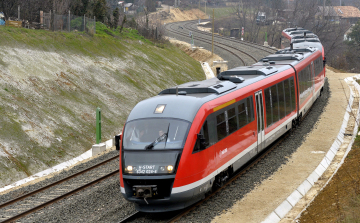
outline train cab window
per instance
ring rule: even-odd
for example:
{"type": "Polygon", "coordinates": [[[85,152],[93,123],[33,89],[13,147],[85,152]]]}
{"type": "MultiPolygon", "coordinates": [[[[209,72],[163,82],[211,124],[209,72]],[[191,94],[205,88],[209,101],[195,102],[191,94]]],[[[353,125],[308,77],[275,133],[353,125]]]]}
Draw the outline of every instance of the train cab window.
{"type": "MultiPolygon", "coordinates": [[[[208,124],[207,120],[206,120],[203,125],[199,133],[203,135],[205,140],[206,146],[207,144],[206,149],[209,145],[209,137],[208,124]]],[[[200,146],[200,142],[198,139],[195,144],[194,149],[193,151],[196,152],[201,150],[200,146]]]]}

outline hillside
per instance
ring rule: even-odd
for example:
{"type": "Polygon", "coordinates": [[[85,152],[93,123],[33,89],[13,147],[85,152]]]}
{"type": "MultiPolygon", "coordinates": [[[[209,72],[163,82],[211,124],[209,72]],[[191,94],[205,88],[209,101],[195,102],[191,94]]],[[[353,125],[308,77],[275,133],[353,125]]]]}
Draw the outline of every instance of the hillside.
{"type": "Polygon", "coordinates": [[[127,30],[122,34],[110,33],[99,28],[95,37],[80,33],[65,33],[0,27],[0,98],[0,174],[0,187],[72,158],[88,150],[95,141],[95,111],[98,106],[102,111],[102,136],[103,142],[120,132],[128,114],[137,102],[156,94],[162,89],[189,81],[204,79],[204,75],[200,64],[175,47],[170,44],[154,44],[138,36],[135,30],[127,30]]]}

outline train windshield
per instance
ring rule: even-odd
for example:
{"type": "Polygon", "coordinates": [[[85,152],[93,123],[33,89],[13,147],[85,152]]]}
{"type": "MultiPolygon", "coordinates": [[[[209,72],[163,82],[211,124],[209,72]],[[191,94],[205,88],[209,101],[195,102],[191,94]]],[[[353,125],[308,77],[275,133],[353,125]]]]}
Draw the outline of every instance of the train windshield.
{"type": "Polygon", "coordinates": [[[183,120],[171,119],[161,119],[144,119],[132,121],[127,123],[124,130],[123,139],[123,149],[134,149],[138,150],[149,149],[179,149],[183,148],[185,141],[186,136],[188,132],[190,124],[189,122],[183,120]]]}

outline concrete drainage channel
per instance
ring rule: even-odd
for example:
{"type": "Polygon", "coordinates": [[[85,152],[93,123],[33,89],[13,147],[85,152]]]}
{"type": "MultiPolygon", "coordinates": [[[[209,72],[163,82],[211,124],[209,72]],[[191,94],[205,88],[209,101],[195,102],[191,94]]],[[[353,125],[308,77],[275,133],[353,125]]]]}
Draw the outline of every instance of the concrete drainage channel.
{"type": "Polygon", "coordinates": [[[353,77],[346,78],[345,81],[350,87],[350,97],[348,100],[348,104],[341,128],[337,137],[326,155],[317,167],[301,185],[285,200],[272,212],[267,216],[263,223],[276,223],[282,221],[296,220],[301,214],[311,203],[317,195],[329,182],[341,166],[350,150],[357,134],[360,110],[359,102],[360,86],[355,80],[360,80],[360,74],[353,77]],[[332,172],[331,176],[325,179],[323,178],[319,180],[327,170],[332,172]],[[341,161],[339,162],[333,159],[337,156],[342,156],[341,161]],[[296,211],[295,209],[300,209],[300,211],[296,211]]]}

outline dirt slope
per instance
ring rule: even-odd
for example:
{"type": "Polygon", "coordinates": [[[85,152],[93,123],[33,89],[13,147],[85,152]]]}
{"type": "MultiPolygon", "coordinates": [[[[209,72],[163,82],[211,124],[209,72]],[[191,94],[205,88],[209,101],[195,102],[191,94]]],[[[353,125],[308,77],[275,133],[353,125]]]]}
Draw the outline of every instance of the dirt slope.
{"type": "Polygon", "coordinates": [[[183,51],[188,55],[196,60],[200,62],[207,62],[211,68],[214,74],[216,74],[216,67],[220,67],[221,71],[226,71],[228,68],[227,64],[215,64],[212,62],[217,61],[223,61],[223,59],[219,56],[215,54],[212,56],[210,51],[203,49],[198,48],[194,49],[191,48],[191,44],[182,41],[174,40],[170,40],[170,42],[183,51]]]}
{"type": "MultiPolygon", "coordinates": [[[[161,19],[162,23],[167,23],[183,21],[201,19],[208,19],[208,17],[205,13],[198,9],[194,9],[183,11],[182,11],[178,8],[170,8],[170,12],[169,14],[169,9],[165,7],[161,12],[158,12],[158,16],[162,18],[161,19]]],[[[156,15],[157,14],[153,15],[155,17],[156,15]]]]}
{"type": "Polygon", "coordinates": [[[170,44],[160,47],[140,41],[124,40],[111,40],[103,38],[86,39],[91,37],[76,36],[84,46],[77,52],[75,47],[58,44],[53,38],[62,38],[63,34],[49,33],[52,35],[46,49],[35,47],[42,41],[47,41],[46,33],[41,37],[37,37],[35,31],[24,30],[27,40],[34,38],[34,45],[29,45],[24,42],[6,37],[5,31],[0,38],[0,187],[11,183],[72,158],[90,149],[95,142],[95,112],[97,107],[102,108],[102,136],[103,142],[120,132],[130,110],[140,101],[155,95],[162,89],[189,81],[200,80],[205,78],[200,64],[170,44]],[[104,52],[100,49],[107,45],[113,48],[113,52],[104,52]],[[87,49],[85,44],[95,44],[91,48],[87,49]]]}

